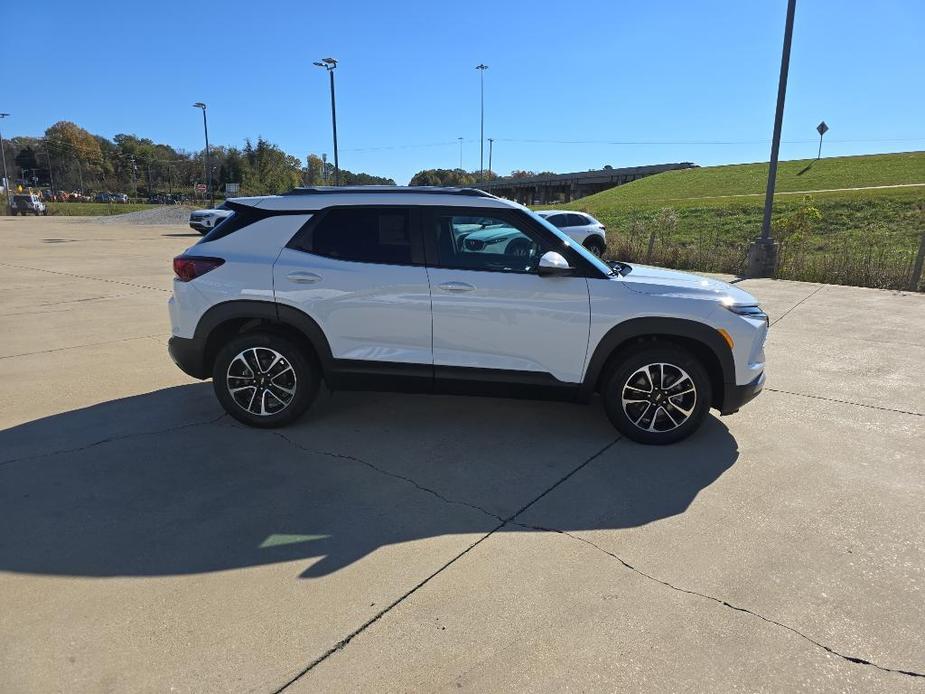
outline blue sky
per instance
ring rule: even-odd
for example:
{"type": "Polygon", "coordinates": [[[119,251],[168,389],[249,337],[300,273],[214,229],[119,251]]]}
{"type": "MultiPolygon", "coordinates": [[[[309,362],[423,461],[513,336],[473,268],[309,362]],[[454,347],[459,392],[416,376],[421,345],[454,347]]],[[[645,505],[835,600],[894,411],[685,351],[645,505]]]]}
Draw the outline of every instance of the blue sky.
{"type": "MultiPolygon", "coordinates": [[[[303,158],[309,152],[331,154],[327,76],[311,62],[328,55],[337,57],[338,123],[342,167],[393,177],[403,184],[419,169],[459,165],[458,137],[464,137],[463,166],[478,169],[479,99],[478,63],[486,62],[486,136],[495,138],[494,169],[505,174],[513,168],[562,171],[674,161],[708,164],[760,161],[768,159],[786,0],[603,2],[353,2],[244,3],[126,3],[116,7],[106,2],[43,2],[41,32],[6,32],[1,60],[18,78],[4,80],[0,109],[13,115],[2,123],[4,135],[40,135],[50,124],[65,118],[106,137],[125,131],[193,151],[202,148],[201,119],[192,102],[208,103],[211,142],[240,146],[246,137],[262,136],[303,158]]],[[[830,126],[824,155],[925,149],[925,54],[922,50],[923,0],[798,0],[781,157],[815,157],[815,125],[824,118],[830,126]]]]}

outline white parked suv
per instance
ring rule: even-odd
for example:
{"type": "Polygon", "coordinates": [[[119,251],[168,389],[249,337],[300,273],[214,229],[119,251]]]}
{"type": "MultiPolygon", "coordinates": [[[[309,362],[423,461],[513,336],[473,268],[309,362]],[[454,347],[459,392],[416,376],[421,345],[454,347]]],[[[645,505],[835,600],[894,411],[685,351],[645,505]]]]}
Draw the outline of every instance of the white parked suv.
{"type": "Polygon", "coordinates": [[[168,351],[183,371],[199,379],[212,378],[216,395],[228,414],[257,427],[277,427],[295,420],[311,405],[323,380],[329,388],[496,395],[586,401],[599,392],[610,420],[626,436],[645,443],[672,443],[694,432],[712,406],[727,415],[758,394],[764,382],[767,317],[750,294],[728,284],[698,276],[644,266],[603,262],[540,216],[519,205],[473,189],[393,187],[299,188],[286,195],[235,199],[226,203],[232,214],[173,262],[176,277],[169,305],[172,328],[168,351]]]}
{"type": "Polygon", "coordinates": [[[606,250],[606,229],[604,225],[588,213],[558,210],[544,210],[537,213],[600,258],[606,250]]]}
{"type": "Polygon", "coordinates": [[[224,204],[211,209],[194,210],[190,215],[189,222],[189,226],[200,233],[205,234],[209,232],[223,220],[232,214],[231,210],[224,204]]]}

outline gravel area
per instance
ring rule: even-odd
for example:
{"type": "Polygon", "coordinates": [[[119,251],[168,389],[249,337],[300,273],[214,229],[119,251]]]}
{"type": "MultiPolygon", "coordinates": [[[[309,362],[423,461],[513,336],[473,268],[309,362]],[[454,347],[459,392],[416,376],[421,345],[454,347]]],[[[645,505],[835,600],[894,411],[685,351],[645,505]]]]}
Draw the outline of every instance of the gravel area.
{"type": "Polygon", "coordinates": [[[173,206],[165,206],[154,209],[140,211],[116,215],[95,217],[87,217],[85,221],[104,225],[119,224],[152,225],[165,225],[186,224],[189,219],[190,212],[196,208],[185,206],[175,205],[173,206]]]}

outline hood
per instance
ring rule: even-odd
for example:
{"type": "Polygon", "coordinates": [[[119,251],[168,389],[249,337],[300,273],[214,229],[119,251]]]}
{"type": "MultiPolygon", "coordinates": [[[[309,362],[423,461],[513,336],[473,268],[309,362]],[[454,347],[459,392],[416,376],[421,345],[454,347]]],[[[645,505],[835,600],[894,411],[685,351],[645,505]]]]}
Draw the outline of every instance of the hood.
{"type": "Polygon", "coordinates": [[[668,296],[710,298],[717,300],[727,299],[737,304],[758,304],[757,300],[751,294],[728,283],[718,280],[698,275],[656,267],[634,264],[630,264],[631,270],[623,276],[623,282],[628,289],[642,294],[668,296]]]}

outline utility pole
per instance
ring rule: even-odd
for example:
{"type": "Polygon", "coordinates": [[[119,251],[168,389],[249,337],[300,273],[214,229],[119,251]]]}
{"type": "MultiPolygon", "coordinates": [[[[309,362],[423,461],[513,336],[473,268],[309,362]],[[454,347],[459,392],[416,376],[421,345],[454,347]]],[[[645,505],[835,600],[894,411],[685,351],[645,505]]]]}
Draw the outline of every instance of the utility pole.
{"type": "Polygon", "coordinates": [[[79,178],[80,190],[80,194],[83,195],[84,193],[84,188],[82,174],[82,167],[79,159],[75,154],[75,160],[77,164],[79,178]]]}
{"type": "Polygon", "coordinates": [[[492,166],[492,162],[493,146],[494,138],[488,138],[489,146],[488,171],[489,175],[493,172],[492,166]]]}
{"type": "MultiPolygon", "coordinates": [[[[10,184],[5,157],[5,151],[3,143],[2,133],[0,133],[0,157],[2,157],[4,184],[4,192],[6,203],[4,211],[4,214],[9,214],[11,210],[10,203],[10,194],[9,190],[10,184]]],[[[0,121],[4,118],[9,117],[10,113],[0,113],[0,121]]]]}
{"type": "Polygon", "coordinates": [[[137,197],[136,169],[136,167],[134,155],[130,155],[130,160],[132,183],[132,188],[133,192],[132,197],[135,198],[137,197]]]}
{"type": "Polygon", "coordinates": [[[777,171],[780,141],[788,75],[796,0],[788,0],[779,80],[777,101],[772,142],[761,235],[749,245],[747,261],[747,275],[751,277],[770,277],[776,269],[779,246],[771,237],[771,218],[777,171]]]}
{"type": "Polygon", "coordinates": [[[321,156],[322,158],[322,177],[323,185],[327,185],[327,154],[323,152],[321,156]]]}
{"type": "Polygon", "coordinates": [[[212,180],[210,164],[209,165],[210,157],[206,111],[207,107],[205,103],[201,102],[197,102],[192,106],[202,110],[205,139],[204,177],[207,181],[207,190],[209,191],[211,202],[211,207],[214,207],[214,192],[212,188],[212,180]]]}
{"type": "Polygon", "coordinates": [[[48,164],[49,176],[52,193],[53,197],[57,195],[55,186],[54,181],[52,169],[52,161],[51,159],[47,141],[44,141],[44,147],[48,164]]]}
{"type": "Polygon", "coordinates": [[[484,71],[489,67],[484,64],[478,64],[475,69],[479,70],[480,74],[480,180],[484,179],[484,71]]]}
{"type": "Polygon", "coordinates": [[[335,86],[334,72],[337,66],[337,60],[329,57],[313,63],[316,66],[324,68],[328,73],[330,82],[331,108],[334,156],[334,185],[339,187],[339,162],[337,136],[336,111],[335,86]]]}

